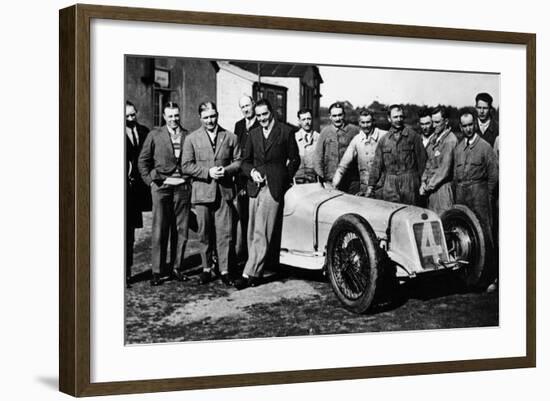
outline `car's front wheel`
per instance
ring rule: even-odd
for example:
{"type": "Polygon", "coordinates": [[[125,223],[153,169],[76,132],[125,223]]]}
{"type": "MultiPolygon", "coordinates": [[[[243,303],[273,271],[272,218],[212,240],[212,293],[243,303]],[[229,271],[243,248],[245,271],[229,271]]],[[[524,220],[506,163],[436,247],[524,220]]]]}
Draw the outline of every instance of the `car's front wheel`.
{"type": "Polygon", "coordinates": [[[346,308],[356,313],[365,313],[371,305],[375,295],[380,274],[379,269],[379,250],[375,234],[368,222],[358,215],[348,214],[342,216],[335,221],[328,238],[327,255],[327,270],[331,285],[336,295],[346,308]]]}

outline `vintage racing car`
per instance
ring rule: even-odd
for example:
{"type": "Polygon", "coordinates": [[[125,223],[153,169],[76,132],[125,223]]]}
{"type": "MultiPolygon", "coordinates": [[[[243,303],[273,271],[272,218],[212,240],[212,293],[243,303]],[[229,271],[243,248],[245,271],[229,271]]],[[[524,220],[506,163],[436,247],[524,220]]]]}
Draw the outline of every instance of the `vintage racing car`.
{"type": "Polygon", "coordinates": [[[339,190],[327,187],[320,183],[294,184],[287,192],[284,204],[280,259],[281,264],[307,269],[321,270],[325,268],[334,292],[347,309],[359,313],[364,313],[371,307],[384,277],[390,275],[392,280],[402,282],[429,272],[444,271],[455,271],[468,287],[475,288],[482,285],[487,275],[486,263],[488,247],[479,221],[471,210],[462,205],[456,205],[441,216],[427,209],[347,194],[339,190]]]}

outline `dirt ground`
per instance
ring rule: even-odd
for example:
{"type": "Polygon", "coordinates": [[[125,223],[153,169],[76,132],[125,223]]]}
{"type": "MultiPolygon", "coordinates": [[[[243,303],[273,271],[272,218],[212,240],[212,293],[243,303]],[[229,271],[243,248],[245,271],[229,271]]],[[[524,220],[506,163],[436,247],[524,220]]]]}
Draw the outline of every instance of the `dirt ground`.
{"type": "MultiPolygon", "coordinates": [[[[462,291],[450,277],[444,276],[410,282],[401,286],[395,298],[395,302],[366,315],[356,315],[344,309],[332,291],[329,283],[319,273],[290,268],[286,269],[287,275],[262,285],[240,291],[226,287],[218,280],[206,285],[199,285],[196,278],[197,268],[191,271],[191,280],[186,282],[166,281],[159,287],[150,287],[150,213],[144,213],[144,229],[136,230],[135,261],[132,288],[126,290],[126,343],[132,344],[231,339],[390,331],[497,326],[499,321],[499,293],[467,293],[462,291]]],[[[197,267],[200,261],[195,250],[194,232],[190,231],[190,240],[186,262],[190,268],[197,267]]]]}

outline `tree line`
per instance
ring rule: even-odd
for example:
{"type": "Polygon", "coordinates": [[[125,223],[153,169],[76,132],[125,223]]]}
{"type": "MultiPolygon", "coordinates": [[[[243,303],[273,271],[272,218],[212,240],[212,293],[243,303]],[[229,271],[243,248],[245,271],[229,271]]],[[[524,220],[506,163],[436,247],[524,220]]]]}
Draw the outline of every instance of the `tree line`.
{"type": "MultiPolygon", "coordinates": [[[[461,111],[468,109],[476,116],[475,106],[462,107],[458,107],[451,105],[436,105],[428,106],[408,103],[403,105],[405,116],[405,125],[411,127],[420,133],[419,120],[419,116],[423,110],[438,106],[442,106],[446,108],[448,115],[449,123],[455,133],[460,140],[462,137],[459,124],[459,118],[461,111]]],[[[377,128],[388,130],[390,126],[387,116],[387,112],[390,105],[374,101],[370,105],[366,106],[354,107],[351,102],[345,100],[339,102],[344,105],[347,123],[357,124],[359,119],[359,113],[363,110],[367,109],[373,112],[377,128]]],[[[320,107],[320,123],[321,129],[326,125],[330,124],[328,107],[320,107]]],[[[498,122],[499,113],[499,109],[493,110],[493,117],[498,122]]]]}

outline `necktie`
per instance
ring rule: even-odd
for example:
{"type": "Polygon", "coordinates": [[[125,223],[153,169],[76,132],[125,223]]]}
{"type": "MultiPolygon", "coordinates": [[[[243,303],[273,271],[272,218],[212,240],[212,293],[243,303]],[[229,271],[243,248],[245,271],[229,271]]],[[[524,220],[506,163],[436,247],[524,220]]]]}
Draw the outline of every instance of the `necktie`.
{"type": "Polygon", "coordinates": [[[139,137],[138,137],[136,128],[133,128],[132,131],[134,146],[138,146],[139,144],[139,137]]]}

